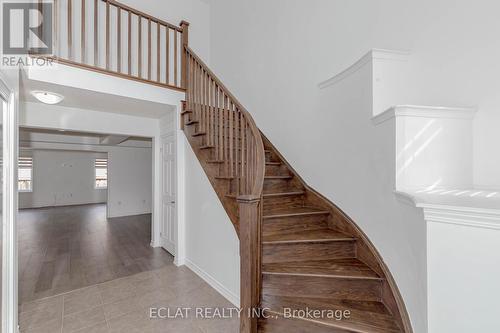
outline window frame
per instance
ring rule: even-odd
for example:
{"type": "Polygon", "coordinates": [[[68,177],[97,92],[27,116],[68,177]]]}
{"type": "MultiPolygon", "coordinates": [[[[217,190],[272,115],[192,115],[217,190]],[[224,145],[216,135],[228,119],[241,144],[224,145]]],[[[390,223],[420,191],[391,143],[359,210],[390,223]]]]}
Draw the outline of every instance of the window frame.
{"type": "Polygon", "coordinates": [[[19,193],[33,193],[34,191],[34,160],[33,156],[19,156],[18,159],[18,166],[17,185],[17,189],[19,193]],[[31,159],[31,170],[30,189],[20,189],[19,183],[21,181],[19,177],[20,174],[19,170],[24,169],[30,169],[28,168],[23,168],[19,167],[22,158],[27,158],[31,159]]]}
{"type": "Polygon", "coordinates": [[[95,159],[94,157],[94,177],[93,181],[94,189],[97,190],[107,190],[108,188],[108,161],[109,163],[108,157],[104,158],[100,158],[96,157],[95,159]],[[98,186],[97,183],[97,170],[99,169],[106,169],[106,186],[98,186]],[[102,160],[101,161],[105,160],[106,166],[105,168],[101,168],[97,167],[97,164],[98,160],[102,160]]]}

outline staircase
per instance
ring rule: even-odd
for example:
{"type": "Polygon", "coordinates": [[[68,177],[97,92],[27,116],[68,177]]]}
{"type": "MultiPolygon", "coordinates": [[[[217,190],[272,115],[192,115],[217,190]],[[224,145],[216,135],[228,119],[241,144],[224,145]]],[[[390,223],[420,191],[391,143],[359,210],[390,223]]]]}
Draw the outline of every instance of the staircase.
{"type": "Polygon", "coordinates": [[[332,333],[349,332],[366,333],[413,332],[399,292],[385,264],[364,233],[337,207],[306,184],[265,136],[260,133],[250,115],[193,51],[186,45],[187,69],[187,100],[184,107],[182,125],[188,139],[239,235],[241,246],[241,300],[243,309],[262,309],[260,315],[241,317],[241,332],[284,332],[293,333],[326,332],[332,333]]]}
{"type": "MultiPolygon", "coordinates": [[[[43,55],[64,64],[184,92],[186,97],[181,124],[187,138],[234,226],[240,239],[241,277],[241,306],[243,310],[240,322],[240,333],[275,332],[299,333],[322,332],[337,333],[344,332],[371,333],[394,332],[413,333],[404,304],[389,270],[372,244],[354,222],[332,203],[305,183],[267,138],[262,135],[251,116],[215,75],[189,47],[189,22],[183,21],[177,26],[113,0],[82,0],[79,6],[73,6],[71,1],[56,1],[53,10],[55,27],[46,27],[41,23],[42,32],[49,28],[54,28],[55,55],[43,55]],[[78,31],[80,38],[76,40],[74,32],[78,31]]],[[[41,12],[45,8],[39,0],[41,12]]]]}

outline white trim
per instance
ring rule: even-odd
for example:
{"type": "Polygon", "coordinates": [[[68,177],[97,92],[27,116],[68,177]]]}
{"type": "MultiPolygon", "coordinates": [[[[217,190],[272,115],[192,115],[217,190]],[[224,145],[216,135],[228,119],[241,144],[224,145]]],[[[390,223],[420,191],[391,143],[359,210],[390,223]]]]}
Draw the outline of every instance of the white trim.
{"type": "Polygon", "coordinates": [[[10,91],[4,82],[0,78],[0,92],[7,105],[7,109],[2,111],[3,125],[3,176],[4,176],[2,201],[3,207],[2,215],[3,227],[3,247],[2,270],[2,332],[7,333],[11,333],[18,332],[18,251],[16,218],[17,214],[17,188],[18,184],[17,179],[18,147],[18,97],[17,93],[10,91]]]}
{"type": "Polygon", "coordinates": [[[487,209],[453,206],[426,204],[417,204],[417,207],[424,208],[424,216],[426,221],[429,222],[451,224],[484,229],[489,229],[500,230],[500,210],[487,209]]]}
{"type": "Polygon", "coordinates": [[[410,52],[408,51],[386,50],[382,49],[373,49],[369,51],[357,61],[349,67],[341,72],[326,80],[318,84],[318,87],[321,89],[331,86],[341,81],[351,75],[355,73],[362,68],[367,64],[375,59],[381,60],[402,61],[407,61],[410,52]]]}
{"type": "Polygon", "coordinates": [[[186,266],[199,276],[213,288],[217,291],[236,307],[240,307],[240,300],[239,296],[235,294],[228,289],[221,283],[216,279],[193,262],[189,259],[185,258],[186,266]]]}
{"type": "Polygon", "coordinates": [[[186,136],[180,126],[182,119],[181,114],[182,108],[182,104],[180,104],[177,111],[174,116],[174,126],[176,133],[176,159],[177,163],[176,167],[177,179],[177,195],[176,199],[177,203],[176,208],[177,224],[176,228],[177,232],[176,243],[176,254],[174,260],[174,264],[177,266],[185,265],[186,259],[186,195],[185,172],[186,168],[185,153],[185,149],[187,142],[186,136]]]}
{"type": "Polygon", "coordinates": [[[395,190],[394,193],[397,199],[403,203],[412,206],[423,209],[424,219],[429,223],[441,223],[458,225],[486,229],[500,230],[500,209],[492,209],[473,207],[460,206],[426,203],[421,201],[418,197],[406,192],[395,190]]]}
{"type": "Polygon", "coordinates": [[[391,119],[404,116],[413,117],[435,118],[458,119],[473,119],[477,111],[476,108],[446,107],[434,106],[403,105],[398,105],[392,107],[372,118],[372,122],[374,125],[378,125],[391,119]]]}

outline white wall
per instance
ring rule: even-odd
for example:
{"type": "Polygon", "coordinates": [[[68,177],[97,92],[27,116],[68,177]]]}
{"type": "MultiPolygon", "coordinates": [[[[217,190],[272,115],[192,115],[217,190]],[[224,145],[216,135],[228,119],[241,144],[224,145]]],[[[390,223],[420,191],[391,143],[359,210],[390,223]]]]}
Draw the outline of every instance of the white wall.
{"type": "Polygon", "coordinates": [[[315,124],[313,119],[303,126],[304,118],[309,118],[314,104],[315,84],[344,69],[370,49],[377,48],[413,51],[410,63],[412,75],[403,83],[411,91],[405,104],[459,106],[478,106],[480,111],[475,121],[474,165],[475,181],[477,186],[500,187],[500,154],[491,154],[495,143],[500,141],[500,132],[496,130],[500,123],[500,98],[497,92],[500,87],[500,67],[496,65],[500,54],[500,44],[494,42],[500,23],[496,14],[500,9],[500,3],[486,0],[481,1],[427,0],[410,2],[394,0],[356,1],[325,0],[297,1],[278,0],[274,1],[214,0],[211,9],[211,65],[252,113],[263,130],[307,178],[309,173],[303,153],[309,142],[302,137],[294,139],[293,132],[315,124]],[[286,118],[288,126],[275,126],[286,118]]]}
{"type": "Polygon", "coordinates": [[[416,333],[426,331],[425,284],[425,232],[422,218],[408,218],[387,202],[393,188],[387,183],[371,194],[368,189],[383,167],[367,156],[365,160],[360,156],[371,145],[358,139],[370,120],[368,116],[356,118],[367,106],[355,104],[366,88],[360,88],[357,94],[320,101],[317,84],[349,66],[369,50],[375,48],[411,51],[409,76],[403,83],[409,91],[405,104],[457,106],[478,106],[480,111],[475,122],[474,165],[475,185],[500,187],[500,155],[492,152],[498,151],[500,116],[499,109],[500,67],[496,65],[500,54],[500,44],[494,42],[500,25],[497,15],[500,3],[492,1],[425,0],[413,2],[394,0],[356,1],[325,0],[299,1],[278,0],[274,1],[214,0],[211,7],[211,64],[214,70],[254,116],[257,124],[304,178],[335,202],[358,222],[381,251],[393,272],[405,298],[416,333]],[[389,222],[374,217],[372,213],[382,207],[387,211],[389,222]],[[353,119],[338,115],[343,110],[350,110],[353,119]],[[374,198],[384,198],[379,204],[378,208],[372,206],[374,198]],[[392,223],[397,228],[387,228],[385,223],[392,223]]]}
{"type": "Polygon", "coordinates": [[[108,202],[108,216],[113,217],[143,214],[152,212],[152,165],[153,157],[151,148],[136,148],[108,147],[108,189],[109,193],[108,202]]]}
{"type": "Polygon", "coordinates": [[[185,175],[186,197],[185,217],[186,251],[186,265],[196,272],[235,305],[239,307],[240,283],[240,272],[239,239],[232,224],[198,160],[185,138],[185,175]]]}
{"type": "MultiPolygon", "coordinates": [[[[71,145],[59,144],[39,142],[30,146],[34,148],[66,149],[75,149],[107,152],[109,161],[108,179],[110,183],[116,184],[116,190],[110,189],[108,197],[109,210],[107,214],[111,217],[148,213],[152,211],[153,184],[152,180],[153,160],[152,148],[139,147],[135,148],[94,145],[98,141],[87,139],[88,142],[79,141],[79,145],[71,145]]],[[[50,129],[61,129],[84,132],[110,134],[122,134],[134,136],[158,136],[158,120],[89,110],[46,105],[37,103],[21,103],[20,126],[50,129]]],[[[58,140],[61,136],[53,135],[50,140],[58,140]]]]}
{"type": "Polygon", "coordinates": [[[426,235],[422,212],[414,207],[399,202],[394,195],[396,175],[396,119],[376,125],[372,123],[372,63],[368,63],[340,82],[320,90],[316,98],[316,107],[309,113],[309,119],[322,119],[314,125],[314,131],[319,134],[309,136],[307,142],[309,146],[307,153],[302,151],[310,160],[314,167],[306,170],[308,181],[321,193],[327,196],[350,216],[369,237],[389,267],[402,294],[415,331],[419,333],[426,331],[426,235]]]}
{"type": "Polygon", "coordinates": [[[208,60],[210,55],[210,8],[206,1],[200,0],[154,0],[150,1],[134,0],[123,0],[122,3],[159,18],[173,24],[177,25],[183,20],[189,21],[190,25],[189,43],[191,48],[208,60]]]}
{"type": "Polygon", "coordinates": [[[29,154],[22,151],[19,156],[32,156],[33,160],[33,192],[19,192],[19,208],[36,208],[40,207],[72,205],[96,203],[104,203],[107,199],[107,191],[102,189],[95,189],[95,168],[94,166],[95,158],[106,158],[108,154],[102,153],[80,152],[74,151],[34,150],[29,154]]]}
{"type": "MultiPolygon", "coordinates": [[[[496,332],[500,332],[500,323],[498,319],[498,299],[500,295],[500,287],[498,283],[500,279],[500,261],[499,246],[500,242],[499,213],[497,209],[495,215],[490,213],[489,224],[496,227],[488,227],[474,226],[474,219],[481,215],[473,212],[474,217],[467,218],[469,226],[462,223],[448,223],[428,221],[429,305],[429,333],[442,333],[496,332]]],[[[449,216],[448,221],[460,220],[462,216],[453,211],[454,217],[449,216]]]]}

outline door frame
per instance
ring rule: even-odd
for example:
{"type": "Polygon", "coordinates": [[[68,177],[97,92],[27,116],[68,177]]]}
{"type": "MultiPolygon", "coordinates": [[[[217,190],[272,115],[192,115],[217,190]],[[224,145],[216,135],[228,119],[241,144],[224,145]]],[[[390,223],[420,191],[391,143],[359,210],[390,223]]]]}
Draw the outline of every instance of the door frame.
{"type": "Polygon", "coordinates": [[[3,227],[2,290],[2,332],[7,333],[14,333],[18,331],[18,255],[17,232],[17,210],[18,206],[17,189],[17,169],[18,147],[18,95],[5,81],[0,75],[0,97],[6,102],[7,110],[2,110],[3,142],[3,172],[2,201],[3,206],[2,215],[3,227]]]}

